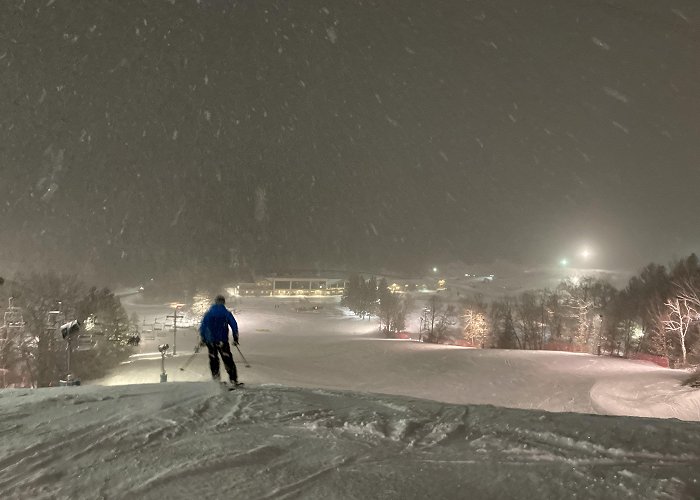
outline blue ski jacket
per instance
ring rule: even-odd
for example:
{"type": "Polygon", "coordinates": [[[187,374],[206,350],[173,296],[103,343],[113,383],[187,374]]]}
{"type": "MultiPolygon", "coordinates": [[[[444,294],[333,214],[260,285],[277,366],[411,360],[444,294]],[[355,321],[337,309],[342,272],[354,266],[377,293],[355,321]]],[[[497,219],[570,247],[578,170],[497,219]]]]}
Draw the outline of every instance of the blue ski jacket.
{"type": "Polygon", "coordinates": [[[204,342],[209,343],[228,341],[228,327],[231,327],[234,342],[238,342],[238,325],[232,313],[222,304],[213,304],[204,316],[199,329],[200,336],[204,342]]]}

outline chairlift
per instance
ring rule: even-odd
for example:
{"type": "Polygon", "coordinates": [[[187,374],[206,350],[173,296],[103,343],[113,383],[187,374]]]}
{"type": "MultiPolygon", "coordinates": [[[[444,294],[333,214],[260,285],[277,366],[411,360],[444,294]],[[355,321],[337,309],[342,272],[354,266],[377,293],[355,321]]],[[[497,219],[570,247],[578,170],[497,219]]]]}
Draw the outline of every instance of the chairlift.
{"type": "Polygon", "coordinates": [[[94,335],[90,333],[80,333],[76,338],[75,345],[73,349],[75,351],[88,351],[93,349],[96,345],[96,341],[94,335]]]}
{"type": "Polygon", "coordinates": [[[65,316],[62,311],[58,310],[52,310],[48,311],[46,325],[48,329],[55,329],[60,325],[64,323],[65,316]]]}
{"type": "Polygon", "coordinates": [[[8,307],[4,314],[3,323],[5,330],[8,336],[12,331],[22,330],[24,328],[25,324],[22,313],[21,308],[17,307],[13,305],[13,299],[14,298],[10,297],[8,307]]]}

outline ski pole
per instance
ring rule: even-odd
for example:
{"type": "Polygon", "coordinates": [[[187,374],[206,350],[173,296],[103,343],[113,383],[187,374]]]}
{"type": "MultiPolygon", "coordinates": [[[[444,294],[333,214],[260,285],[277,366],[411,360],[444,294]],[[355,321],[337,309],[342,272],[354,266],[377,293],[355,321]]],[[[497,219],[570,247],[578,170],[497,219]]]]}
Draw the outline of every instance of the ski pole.
{"type": "Polygon", "coordinates": [[[246,367],[251,367],[251,366],[247,361],[245,357],[238,346],[237,342],[236,344],[235,342],[235,346],[242,358],[244,362],[246,367]]]}
{"type": "Polygon", "coordinates": [[[195,348],[195,350],[193,354],[186,360],[185,364],[181,367],[180,366],[180,371],[184,371],[190,364],[194,359],[197,354],[199,353],[199,349],[197,348],[195,348]]]}

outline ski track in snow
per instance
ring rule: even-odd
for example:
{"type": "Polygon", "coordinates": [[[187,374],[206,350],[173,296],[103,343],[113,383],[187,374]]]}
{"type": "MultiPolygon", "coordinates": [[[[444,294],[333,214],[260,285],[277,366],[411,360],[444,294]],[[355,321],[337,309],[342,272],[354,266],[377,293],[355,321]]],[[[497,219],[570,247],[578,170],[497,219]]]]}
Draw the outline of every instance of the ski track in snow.
{"type": "Polygon", "coordinates": [[[509,498],[536,491],[539,498],[568,498],[576,492],[586,498],[618,498],[629,494],[637,498],[689,498],[700,493],[696,480],[700,460],[698,424],[668,420],[553,413],[482,406],[453,405],[394,396],[377,396],[359,393],[256,386],[233,392],[223,392],[213,383],[201,382],[112,387],[87,386],[34,391],[21,389],[5,391],[0,399],[3,425],[17,426],[1,444],[0,489],[1,498],[209,498],[229,489],[241,498],[460,498],[468,494],[476,498],[509,498]]]}

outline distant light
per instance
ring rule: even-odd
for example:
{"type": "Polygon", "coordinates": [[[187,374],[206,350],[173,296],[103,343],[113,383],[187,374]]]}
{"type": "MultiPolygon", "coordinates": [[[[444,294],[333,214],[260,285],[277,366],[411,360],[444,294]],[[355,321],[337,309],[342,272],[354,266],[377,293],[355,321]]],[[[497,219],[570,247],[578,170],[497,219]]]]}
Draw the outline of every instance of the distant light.
{"type": "Polygon", "coordinates": [[[561,259],[560,264],[562,266],[568,266],[568,261],[565,257],[564,259],[561,259]]]}
{"type": "Polygon", "coordinates": [[[580,254],[582,258],[587,259],[591,257],[592,256],[592,252],[587,248],[584,248],[581,252],[581,254],[580,254]]]}
{"type": "Polygon", "coordinates": [[[434,271],[435,273],[439,270],[438,269],[437,267],[433,267],[432,271],[433,269],[433,273],[434,271]]]}

